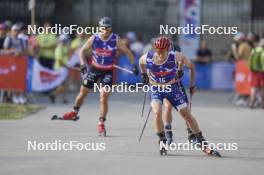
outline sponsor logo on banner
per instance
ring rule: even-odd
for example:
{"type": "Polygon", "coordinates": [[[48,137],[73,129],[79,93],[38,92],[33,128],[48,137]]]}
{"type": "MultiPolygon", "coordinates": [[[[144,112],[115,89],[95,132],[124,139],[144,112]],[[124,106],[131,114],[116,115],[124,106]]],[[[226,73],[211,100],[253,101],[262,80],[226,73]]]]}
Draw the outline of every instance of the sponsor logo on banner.
{"type": "Polygon", "coordinates": [[[8,55],[6,56],[1,56],[0,59],[0,89],[11,89],[15,91],[17,91],[24,92],[26,89],[26,83],[27,65],[27,61],[26,57],[16,57],[8,55]]]}
{"type": "Polygon", "coordinates": [[[66,79],[68,75],[68,71],[66,68],[62,68],[58,70],[51,70],[45,67],[38,63],[38,61],[34,60],[32,71],[33,72],[31,80],[31,87],[33,91],[37,91],[42,92],[51,90],[57,87],[63,83],[66,79]]]}
{"type": "Polygon", "coordinates": [[[52,74],[48,72],[44,71],[40,71],[39,74],[40,72],[40,78],[42,83],[52,83],[53,81],[57,81],[56,80],[59,76],[59,74],[52,74]]]}

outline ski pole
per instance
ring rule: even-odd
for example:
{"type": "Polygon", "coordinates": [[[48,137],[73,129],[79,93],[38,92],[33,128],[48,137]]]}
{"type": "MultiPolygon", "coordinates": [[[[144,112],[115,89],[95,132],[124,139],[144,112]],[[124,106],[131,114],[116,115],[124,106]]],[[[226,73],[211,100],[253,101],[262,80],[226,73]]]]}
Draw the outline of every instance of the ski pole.
{"type": "Polygon", "coordinates": [[[147,92],[143,92],[145,93],[144,96],[143,104],[141,116],[142,118],[144,114],[145,103],[146,101],[147,92]]]}
{"type": "Polygon", "coordinates": [[[138,140],[140,142],[144,132],[146,125],[150,115],[152,108],[151,106],[150,106],[148,114],[145,122],[142,129],[141,134],[138,140]]]}
{"type": "Polygon", "coordinates": [[[192,94],[190,94],[190,97],[189,108],[191,112],[192,100],[192,94]]]}
{"type": "Polygon", "coordinates": [[[132,71],[125,68],[121,67],[117,65],[113,65],[114,68],[124,71],[131,74],[134,74],[132,71]]]}
{"type": "MultiPolygon", "coordinates": [[[[124,71],[131,74],[134,74],[132,71],[122,67],[115,65],[113,65],[114,68],[124,71]]],[[[75,67],[68,67],[71,69],[75,70],[80,71],[80,69],[75,67]]]]}

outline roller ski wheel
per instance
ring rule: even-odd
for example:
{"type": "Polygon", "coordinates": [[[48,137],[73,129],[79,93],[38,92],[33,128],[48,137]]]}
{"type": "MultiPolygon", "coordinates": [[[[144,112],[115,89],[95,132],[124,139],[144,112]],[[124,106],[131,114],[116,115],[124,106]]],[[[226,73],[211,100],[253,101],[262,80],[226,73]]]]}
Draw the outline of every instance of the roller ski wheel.
{"type": "Polygon", "coordinates": [[[220,153],[218,151],[209,149],[210,148],[206,148],[202,151],[205,153],[209,156],[218,157],[222,157],[220,153]]]}
{"type": "Polygon", "coordinates": [[[51,118],[51,120],[62,120],[75,121],[79,120],[80,118],[78,115],[77,117],[70,119],[65,119],[62,117],[56,116],[58,115],[53,115],[51,118]]]}
{"type": "Polygon", "coordinates": [[[192,139],[190,139],[193,144],[198,144],[199,146],[206,155],[216,157],[221,157],[221,154],[216,150],[211,149],[208,147],[208,143],[204,138],[201,133],[197,136],[199,137],[194,136],[192,139]],[[206,144],[203,144],[204,143],[206,144]]]}
{"type": "Polygon", "coordinates": [[[99,123],[98,126],[98,130],[99,136],[106,137],[106,131],[104,123],[99,123]]]}
{"type": "Polygon", "coordinates": [[[216,157],[221,157],[221,155],[218,151],[210,149],[210,148],[207,147],[201,150],[206,154],[206,155],[216,157]]]}
{"type": "Polygon", "coordinates": [[[51,118],[51,120],[62,120],[75,121],[79,120],[79,116],[77,116],[77,113],[73,111],[71,111],[66,113],[61,117],[60,117],[57,115],[53,115],[51,118]]]}
{"type": "Polygon", "coordinates": [[[105,130],[101,133],[99,133],[99,136],[106,137],[106,131],[105,130]]]}

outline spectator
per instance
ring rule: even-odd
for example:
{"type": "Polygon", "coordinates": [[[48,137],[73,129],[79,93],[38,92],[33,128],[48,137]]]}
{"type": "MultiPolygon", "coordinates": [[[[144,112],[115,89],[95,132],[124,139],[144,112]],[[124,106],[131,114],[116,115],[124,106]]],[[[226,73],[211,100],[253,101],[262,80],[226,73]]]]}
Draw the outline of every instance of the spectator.
{"type": "MultiPolygon", "coordinates": [[[[55,50],[55,66],[54,66],[56,70],[58,70],[62,67],[68,67],[67,65],[69,57],[69,51],[68,44],[67,44],[69,39],[67,35],[62,34],[59,38],[59,42],[55,50]]],[[[56,95],[61,94],[62,94],[63,98],[63,102],[64,104],[68,103],[67,94],[68,88],[68,84],[66,79],[65,81],[62,85],[58,87],[51,93],[50,98],[51,102],[54,103],[55,103],[55,101],[56,95]]]]}
{"type": "Polygon", "coordinates": [[[86,40],[85,41],[85,37],[84,33],[80,34],[77,33],[75,38],[72,40],[71,44],[70,48],[71,46],[70,50],[71,48],[71,53],[74,53],[75,50],[79,48],[84,44],[86,40]]]}
{"type": "Polygon", "coordinates": [[[130,31],[126,33],[126,37],[125,37],[128,41],[128,45],[130,45],[136,41],[137,39],[136,33],[131,31],[130,31]]]}
{"type": "MultiPolygon", "coordinates": [[[[39,50],[37,36],[38,35],[31,34],[28,39],[28,54],[34,58],[39,58],[39,54],[38,56],[39,50]]],[[[37,25],[39,24],[35,23],[36,26],[39,26],[37,25]]]]}
{"type": "MultiPolygon", "coordinates": [[[[70,54],[69,66],[74,67],[78,66],[80,63],[79,54],[79,50],[82,45],[86,42],[86,37],[88,37],[91,35],[85,35],[84,33],[80,34],[76,33],[76,36],[72,41],[70,45],[70,49],[69,56],[70,54]]],[[[78,71],[72,69],[72,70],[69,71],[68,81],[69,83],[69,90],[73,90],[72,91],[78,88],[79,86],[80,80],[79,82],[80,76],[78,75],[80,75],[78,71]]]]}
{"type": "Polygon", "coordinates": [[[50,33],[48,29],[50,26],[51,28],[51,23],[47,22],[46,21],[44,25],[45,31],[45,32],[46,33],[37,35],[37,39],[39,48],[40,54],[39,62],[44,66],[50,69],[53,69],[54,63],[54,51],[57,43],[57,39],[55,35],[50,33]]]}
{"type": "MultiPolygon", "coordinates": [[[[3,55],[4,53],[4,41],[6,37],[6,27],[4,23],[0,23],[0,55],[3,55]]],[[[6,101],[11,101],[10,97],[8,93],[8,91],[4,91],[4,99],[3,97],[4,101],[8,102],[6,101]]]]}
{"type": "Polygon", "coordinates": [[[4,50],[4,41],[6,37],[6,27],[4,23],[0,23],[0,55],[3,54],[4,50]]]}
{"type": "Polygon", "coordinates": [[[209,49],[205,40],[202,40],[201,43],[200,48],[197,50],[196,55],[197,56],[195,61],[198,63],[208,63],[212,62],[212,53],[210,49],[209,49]]]}
{"type": "Polygon", "coordinates": [[[12,21],[8,20],[7,19],[4,23],[6,27],[6,31],[9,33],[11,30],[12,25],[12,21]]]}
{"type": "Polygon", "coordinates": [[[20,28],[17,24],[14,24],[11,29],[11,33],[10,36],[7,36],[4,41],[4,48],[7,53],[12,54],[16,56],[24,55],[26,50],[25,46],[23,42],[23,40],[19,39],[18,36],[20,28]]]}
{"type": "MultiPolygon", "coordinates": [[[[233,37],[234,43],[232,43],[231,47],[232,51],[232,55],[233,55],[236,61],[241,60],[249,61],[247,60],[249,59],[251,52],[251,47],[247,41],[246,42],[246,37],[244,33],[240,32],[233,37]]],[[[236,93],[235,97],[234,98],[235,103],[236,101],[236,105],[241,106],[239,105],[245,106],[247,105],[249,96],[247,95],[236,93]]]]}
{"type": "Polygon", "coordinates": [[[133,53],[138,56],[142,55],[144,47],[144,43],[143,45],[141,36],[137,36],[137,40],[135,42],[131,43],[130,48],[133,53]]]}
{"type": "Polygon", "coordinates": [[[234,56],[236,60],[244,60],[248,61],[249,57],[251,53],[251,47],[247,41],[246,40],[245,34],[243,33],[238,33],[238,34],[234,36],[234,41],[236,42],[232,44],[232,51],[234,56]]]}
{"type": "Polygon", "coordinates": [[[249,107],[253,109],[255,107],[256,97],[258,92],[260,92],[262,95],[262,103],[263,101],[262,107],[264,107],[263,96],[264,81],[264,77],[263,70],[264,72],[263,66],[264,54],[263,45],[264,47],[263,41],[263,39],[261,43],[259,43],[259,36],[255,34],[254,33],[252,40],[251,39],[252,47],[253,47],[252,50],[249,60],[249,66],[251,73],[251,87],[250,98],[249,107]]]}
{"type": "MultiPolygon", "coordinates": [[[[4,49],[6,52],[7,53],[11,54],[15,56],[20,56],[25,54],[25,47],[22,40],[18,38],[19,31],[20,27],[16,24],[14,24],[11,29],[11,31],[10,36],[7,36],[4,41],[4,49]]],[[[23,95],[23,94],[24,93],[16,92],[12,95],[12,99],[13,103],[18,104],[24,104],[26,103],[26,99],[23,95]]]]}
{"type": "Polygon", "coordinates": [[[18,35],[18,38],[22,40],[24,45],[24,49],[25,47],[27,52],[28,46],[28,42],[29,36],[27,35],[27,31],[26,27],[22,22],[20,25],[20,31],[18,35]]]}
{"type": "Polygon", "coordinates": [[[148,43],[144,46],[143,53],[146,53],[152,50],[153,50],[153,46],[155,39],[156,38],[151,38],[149,43],[148,43]]]}

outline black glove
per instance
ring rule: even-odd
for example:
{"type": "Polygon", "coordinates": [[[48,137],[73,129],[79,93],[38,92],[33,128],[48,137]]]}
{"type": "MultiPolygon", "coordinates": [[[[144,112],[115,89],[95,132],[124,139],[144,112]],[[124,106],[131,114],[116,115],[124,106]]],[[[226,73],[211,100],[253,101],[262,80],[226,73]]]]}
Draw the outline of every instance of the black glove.
{"type": "Polygon", "coordinates": [[[146,73],[142,73],[141,75],[142,81],[145,86],[146,83],[147,85],[149,81],[148,76],[146,73]]]}
{"type": "Polygon", "coordinates": [[[84,64],[80,66],[81,77],[82,76],[83,77],[87,74],[88,70],[86,65],[84,64]]]}
{"type": "Polygon", "coordinates": [[[189,90],[190,95],[193,95],[196,89],[196,86],[194,85],[190,87],[189,90]]]}
{"type": "Polygon", "coordinates": [[[181,79],[183,77],[184,73],[184,71],[182,70],[178,70],[176,73],[176,77],[175,78],[177,79],[181,79]]]}
{"type": "Polygon", "coordinates": [[[138,75],[139,73],[139,71],[136,65],[134,63],[132,70],[134,74],[134,75],[138,75]]]}

